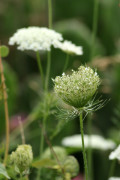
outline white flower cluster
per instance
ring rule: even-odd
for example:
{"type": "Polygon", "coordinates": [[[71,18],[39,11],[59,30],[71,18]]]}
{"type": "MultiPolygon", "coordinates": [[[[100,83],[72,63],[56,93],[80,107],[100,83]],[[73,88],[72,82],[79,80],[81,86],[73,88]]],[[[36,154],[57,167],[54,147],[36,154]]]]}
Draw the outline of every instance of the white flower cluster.
{"type": "Polygon", "coordinates": [[[27,27],[29,28],[24,28],[17,30],[17,32],[11,37],[9,41],[9,45],[12,45],[16,44],[18,45],[18,49],[23,51],[26,50],[40,51],[41,50],[50,51],[51,46],[57,47],[57,45],[61,40],[62,42],[63,38],[61,34],[56,32],[53,30],[43,27],[42,28],[36,27],[27,27]]]}
{"type": "Polygon", "coordinates": [[[18,47],[18,49],[22,51],[26,50],[41,51],[39,50],[46,51],[50,51],[52,45],[54,48],[58,48],[67,53],[79,55],[81,55],[83,54],[82,49],[80,46],[77,46],[72,43],[69,41],[63,41],[63,38],[61,34],[53,30],[49,29],[45,27],[27,27],[29,28],[24,28],[18,29],[16,33],[11,37],[9,41],[9,45],[15,45],[15,43],[18,47]]]}
{"type": "Polygon", "coordinates": [[[100,81],[99,77],[96,72],[93,71],[90,67],[80,66],[78,69],[78,71],[72,71],[74,72],[70,75],[65,75],[65,73],[63,73],[61,77],[59,76],[56,77],[53,81],[55,85],[54,89],[56,93],[60,98],[68,104],[74,107],[79,108],[84,107],[87,103],[92,97],[95,93],[100,83],[100,81]]]}
{"type": "MultiPolygon", "coordinates": [[[[107,140],[101,136],[97,135],[93,135],[89,136],[90,135],[84,135],[84,139],[85,147],[87,148],[92,147],[90,148],[101,150],[105,150],[114,149],[115,147],[115,143],[112,141],[111,140],[107,140]]],[[[67,147],[71,147],[82,148],[82,144],[81,135],[75,135],[67,137],[62,140],[62,144],[67,147]]]]}
{"type": "Polygon", "coordinates": [[[114,151],[110,153],[109,158],[110,160],[117,159],[119,162],[120,160],[120,144],[114,151]]]}
{"type": "Polygon", "coordinates": [[[120,180],[120,177],[110,177],[109,180],[120,180]]]}
{"type": "Polygon", "coordinates": [[[70,41],[67,41],[66,39],[66,41],[58,43],[57,48],[58,48],[67,53],[70,54],[82,55],[83,53],[82,47],[81,46],[77,46],[70,41]]]}

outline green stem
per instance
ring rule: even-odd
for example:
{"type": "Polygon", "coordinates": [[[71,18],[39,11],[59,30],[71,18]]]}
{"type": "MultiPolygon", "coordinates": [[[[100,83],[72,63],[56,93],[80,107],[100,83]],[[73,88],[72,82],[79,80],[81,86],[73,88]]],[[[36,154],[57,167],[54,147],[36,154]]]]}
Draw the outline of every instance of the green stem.
{"type": "Polygon", "coordinates": [[[49,25],[49,28],[52,29],[52,0],[48,0],[48,17],[49,23],[48,21],[49,25]]]}
{"type": "Polygon", "coordinates": [[[87,161],[85,149],[84,140],[84,136],[83,123],[82,113],[81,111],[80,118],[80,128],[82,141],[82,145],[83,157],[84,161],[85,175],[85,180],[88,180],[88,170],[87,161]]]}
{"type": "MultiPolygon", "coordinates": [[[[45,90],[48,91],[48,86],[50,73],[51,61],[51,49],[48,53],[47,58],[47,64],[46,77],[45,86],[45,90]]],[[[52,0],[48,0],[48,25],[51,30],[52,28],[52,0]]]]}
{"type": "Polygon", "coordinates": [[[43,70],[40,58],[39,52],[37,51],[36,53],[38,66],[40,72],[42,84],[43,89],[44,87],[44,79],[43,70]]]}
{"type": "Polygon", "coordinates": [[[116,165],[116,160],[117,159],[113,160],[111,164],[109,173],[109,177],[112,177],[114,174],[115,169],[116,165]]]}
{"type": "Polygon", "coordinates": [[[43,122],[42,126],[43,130],[41,130],[41,136],[40,149],[40,157],[41,157],[43,152],[44,146],[44,136],[43,131],[45,131],[46,122],[47,116],[44,116],[43,122]]]}
{"type": "MultiPolygon", "coordinates": [[[[48,91],[48,87],[50,74],[51,60],[51,51],[49,51],[47,57],[47,64],[46,75],[45,84],[45,88],[46,92],[48,91]]],[[[52,0],[48,0],[48,14],[49,28],[52,29],[52,0]]],[[[41,157],[43,152],[44,146],[44,135],[42,131],[41,130],[41,135],[40,150],[40,157],[41,157]]],[[[42,127],[43,127],[43,131],[45,131],[46,125],[46,123],[47,115],[44,115],[42,127]]],[[[38,172],[38,174],[37,179],[40,180],[40,178],[41,168],[38,172]]],[[[46,106],[46,101],[45,104],[46,106]]]]}
{"type": "MultiPolygon", "coordinates": [[[[44,116],[42,126],[41,133],[40,146],[40,159],[42,157],[44,146],[44,136],[43,132],[45,129],[47,116],[44,116]]],[[[39,169],[38,172],[37,176],[37,180],[40,180],[41,179],[40,174],[41,176],[41,169],[39,169]]]]}
{"type": "Polygon", "coordinates": [[[24,179],[22,178],[22,174],[20,174],[20,180],[24,179]]]}
{"type": "Polygon", "coordinates": [[[98,0],[94,0],[94,4],[93,17],[92,33],[92,38],[91,43],[92,41],[91,46],[91,50],[90,59],[91,61],[94,55],[95,47],[95,41],[97,30],[98,17],[98,13],[99,1],[98,0]]]}
{"type": "MultiPolygon", "coordinates": [[[[88,168],[89,172],[90,180],[93,180],[93,168],[92,155],[92,151],[91,142],[91,138],[89,141],[88,154],[88,168]]],[[[88,133],[89,137],[91,137],[92,131],[92,117],[89,113],[88,118],[88,133]]]]}
{"type": "Polygon", "coordinates": [[[45,86],[45,90],[48,91],[49,78],[50,74],[51,60],[51,52],[49,50],[47,60],[47,66],[46,77],[45,86]]]}
{"type": "Polygon", "coordinates": [[[64,65],[63,72],[65,72],[68,66],[69,60],[69,54],[66,55],[66,60],[64,65]]]}

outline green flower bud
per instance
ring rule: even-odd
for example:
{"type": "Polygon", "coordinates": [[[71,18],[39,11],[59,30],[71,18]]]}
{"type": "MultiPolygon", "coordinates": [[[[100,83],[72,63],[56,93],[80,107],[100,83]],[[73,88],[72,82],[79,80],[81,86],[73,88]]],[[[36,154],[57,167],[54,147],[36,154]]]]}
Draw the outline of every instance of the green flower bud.
{"type": "MultiPolygon", "coordinates": [[[[53,149],[59,160],[62,161],[67,155],[65,148],[60,147],[58,146],[54,146],[53,149]]],[[[47,148],[44,153],[43,152],[42,158],[51,158],[55,159],[55,158],[50,149],[51,148],[47,148]]]]}
{"type": "Polygon", "coordinates": [[[24,173],[23,172],[28,170],[31,163],[33,159],[32,147],[29,145],[19,145],[15,152],[11,152],[13,153],[10,155],[10,159],[11,163],[15,165],[15,170],[20,173],[24,173]]]}
{"type": "Polygon", "coordinates": [[[78,162],[75,157],[71,156],[67,156],[63,162],[63,168],[65,172],[66,175],[68,176],[68,175],[72,177],[72,178],[77,176],[79,172],[79,166],[78,162]]]}
{"type": "Polygon", "coordinates": [[[63,101],[72,106],[78,108],[84,107],[87,103],[92,97],[95,93],[100,83],[100,79],[96,72],[93,71],[90,67],[80,66],[78,69],[78,71],[72,71],[74,72],[70,75],[65,75],[65,73],[63,73],[61,77],[59,76],[58,76],[53,80],[55,85],[54,89],[57,94],[63,101]]]}

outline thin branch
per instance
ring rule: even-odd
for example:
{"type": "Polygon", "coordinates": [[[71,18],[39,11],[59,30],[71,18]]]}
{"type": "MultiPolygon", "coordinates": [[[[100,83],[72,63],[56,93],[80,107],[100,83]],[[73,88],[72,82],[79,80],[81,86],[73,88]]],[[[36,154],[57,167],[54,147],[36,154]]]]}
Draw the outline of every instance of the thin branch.
{"type": "Polygon", "coordinates": [[[18,121],[20,126],[20,130],[22,142],[22,144],[25,144],[25,137],[24,133],[23,126],[20,115],[18,118],[18,121]]]}
{"type": "Polygon", "coordinates": [[[9,129],[9,117],[8,108],[7,97],[6,88],[5,79],[3,71],[3,68],[1,55],[0,53],[0,65],[1,79],[2,87],[4,102],[4,106],[5,114],[6,128],[6,139],[5,152],[4,161],[4,165],[6,165],[7,157],[8,157],[9,145],[9,138],[10,140],[9,134],[10,130],[9,129]]]}
{"type": "Polygon", "coordinates": [[[57,161],[57,162],[60,167],[62,171],[63,177],[65,173],[61,163],[58,158],[56,153],[55,152],[49,139],[48,138],[46,133],[44,129],[43,128],[42,124],[40,124],[40,126],[42,130],[44,136],[47,143],[50,148],[51,152],[57,161]]]}

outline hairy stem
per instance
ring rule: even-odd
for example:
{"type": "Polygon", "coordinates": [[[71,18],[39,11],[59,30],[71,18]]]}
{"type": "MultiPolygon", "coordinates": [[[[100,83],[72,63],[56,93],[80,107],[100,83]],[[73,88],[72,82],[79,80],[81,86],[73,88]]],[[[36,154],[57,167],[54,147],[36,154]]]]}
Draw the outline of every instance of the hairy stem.
{"type": "Polygon", "coordinates": [[[40,57],[39,52],[37,50],[36,54],[38,66],[40,72],[42,84],[43,89],[44,87],[44,77],[43,70],[40,57]]]}
{"type": "Polygon", "coordinates": [[[91,43],[92,41],[91,46],[91,50],[90,59],[91,61],[94,55],[95,47],[95,41],[97,30],[98,16],[98,6],[99,8],[98,4],[99,6],[99,1],[98,0],[94,0],[94,4],[93,17],[92,33],[92,36],[91,43]]]}
{"type": "Polygon", "coordinates": [[[8,157],[9,147],[9,138],[10,140],[9,134],[10,130],[9,129],[9,118],[8,107],[7,98],[6,87],[4,75],[3,70],[2,59],[0,54],[0,65],[1,79],[3,93],[4,103],[5,114],[6,128],[6,139],[5,152],[4,161],[4,165],[6,165],[7,157],[8,157]]]}
{"type": "Polygon", "coordinates": [[[66,55],[66,60],[64,65],[63,72],[65,72],[68,66],[69,60],[69,54],[66,55]]]}
{"type": "Polygon", "coordinates": [[[88,168],[86,155],[84,141],[84,136],[83,123],[82,113],[81,111],[80,118],[80,128],[82,141],[82,145],[83,157],[84,161],[85,175],[85,180],[88,180],[88,168]]]}

